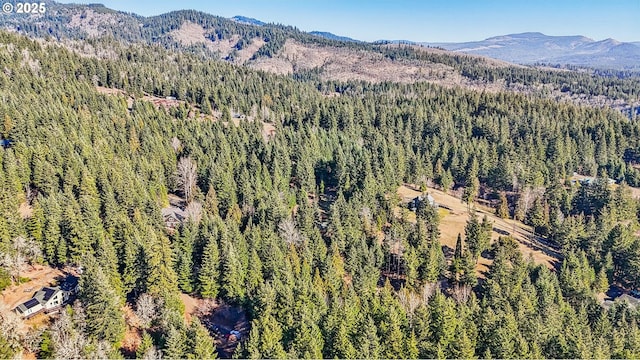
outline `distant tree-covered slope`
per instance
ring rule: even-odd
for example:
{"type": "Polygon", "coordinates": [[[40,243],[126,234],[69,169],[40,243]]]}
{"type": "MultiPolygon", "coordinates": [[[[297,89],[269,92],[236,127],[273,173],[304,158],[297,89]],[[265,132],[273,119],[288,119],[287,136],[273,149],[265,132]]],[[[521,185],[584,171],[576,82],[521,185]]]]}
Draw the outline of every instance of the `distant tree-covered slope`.
{"type": "Polygon", "coordinates": [[[319,31],[311,31],[310,34],[334,40],[352,42],[359,42],[359,40],[356,40],[349,37],[337,35],[329,32],[319,31]]]}
{"type": "Polygon", "coordinates": [[[255,69],[282,74],[289,74],[299,80],[361,80],[373,82],[428,82],[451,87],[457,86],[484,91],[510,91],[594,106],[611,106],[630,115],[640,107],[637,90],[640,86],[640,79],[632,73],[607,73],[581,70],[553,69],[517,66],[485,58],[410,45],[372,44],[318,36],[303,32],[291,26],[240,22],[192,10],[176,11],[152,17],[144,17],[112,10],[100,5],[70,5],[51,2],[45,15],[26,16],[17,14],[0,17],[0,24],[32,36],[51,37],[63,42],[88,40],[108,54],[110,41],[156,45],[249,66],[255,69]]]}

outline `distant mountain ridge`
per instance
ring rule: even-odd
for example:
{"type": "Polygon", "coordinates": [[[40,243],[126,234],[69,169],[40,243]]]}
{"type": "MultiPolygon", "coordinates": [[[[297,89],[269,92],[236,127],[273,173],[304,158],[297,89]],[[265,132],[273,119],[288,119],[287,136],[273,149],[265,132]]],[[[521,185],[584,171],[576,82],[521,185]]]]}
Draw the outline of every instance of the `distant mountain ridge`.
{"type": "Polygon", "coordinates": [[[453,51],[481,55],[521,64],[532,64],[539,63],[569,65],[585,66],[601,68],[624,69],[640,69],[640,42],[630,43],[621,42],[611,38],[597,41],[584,36],[550,36],[537,32],[528,32],[491,37],[481,41],[457,43],[419,43],[426,46],[439,47],[453,51]]]}
{"type": "MultiPolygon", "coordinates": [[[[310,31],[309,34],[331,40],[349,42],[363,42],[349,37],[337,35],[330,32],[322,31],[310,31]]],[[[230,19],[238,23],[246,25],[250,25],[263,26],[268,24],[257,19],[240,15],[236,15],[230,19]]]]}
{"type": "Polygon", "coordinates": [[[253,25],[262,26],[266,25],[266,23],[256,19],[239,15],[235,16],[230,19],[237,22],[248,25],[253,25]]]}
{"type": "Polygon", "coordinates": [[[322,37],[327,39],[339,41],[352,42],[363,42],[349,37],[337,35],[329,32],[317,31],[310,31],[309,34],[322,37]]]}

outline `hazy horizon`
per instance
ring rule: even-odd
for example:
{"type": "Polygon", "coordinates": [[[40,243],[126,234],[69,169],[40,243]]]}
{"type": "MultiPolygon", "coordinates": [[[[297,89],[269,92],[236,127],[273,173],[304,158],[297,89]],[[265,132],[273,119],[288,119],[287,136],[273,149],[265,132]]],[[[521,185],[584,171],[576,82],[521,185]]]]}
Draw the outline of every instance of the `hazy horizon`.
{"type": "Polygon", "coordinates": [[[304,31],[323,31],[364,41],[387,40],[409,40],[419,42],[461,42],[476,41],[499,35],[529,32],[538,32],[552,36],[582,35],[597,41],[609,38],[624,42],[640,42],[640,0],[600,1],[541,1],[528,3],[500,0],[479,1],[470,3],[460,0],[453,0],[445,3],[407,0],[392,1],[384,0],[360,1],[346,1],[334,0],[319,2],[281,0],[276,1],[244,0],[221,2],[211,2],[200,0],[186,0],[178,2],[142,0],[134,2],[119,0],[79,1],[62,1],[62,3],[101,3],[112,9],[134,13],[144,16],[153,16],[177,10],[192,9],[225,17],[232,17],[238,15],[254,18],[267,23],[277,23],[294,26],[304,31]]]}

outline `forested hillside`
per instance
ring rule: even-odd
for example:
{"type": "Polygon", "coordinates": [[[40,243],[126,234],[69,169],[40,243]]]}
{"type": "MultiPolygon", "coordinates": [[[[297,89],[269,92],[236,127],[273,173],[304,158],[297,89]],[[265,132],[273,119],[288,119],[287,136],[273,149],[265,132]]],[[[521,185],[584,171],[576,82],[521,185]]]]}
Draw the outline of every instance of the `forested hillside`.
{"type": "Polygon", "coordinates": [[[9,14],[0,18],[0,26],[39,38],[52,38],[82,54],[108,58],[113,56],[110,50],[113,42],[129,44],[146,44],[196,54],[209,59],[218,59],[255,69],[273,73],[290,75],[299,80],[322,81],[351,81],[416,83],[427,82],[450,88],[458,87],[490,92],[506,91],[542,97],[551,100],[618,109],[629,116],[640,113],[640,81],[637,74],[578,68],[576,72],[543,67],[525,67],[478,56],[466,55],[419,46],[345,41],[318,36],[303,32],[294,27],[274,24],[253,25],[192,10],[175,11],[157,16],[145,17],[113,10],[98,4],[85,5],[65,4],[47,1],[47,12],[42,15],[9,14]]]}
{"type": "MultiPolygon", "coordinates": [[[[558,101],[536,92],[482,91],[433,84],[328,80],[320,77],[278,75],[220,61],[201,52],[137,42],[157,32],[143,28],[126,42],[115,39],[89,39],[82,43],[110,52],[104,56],[82,54],[58,39],[36,40],[4,31],[0,32],[0,132],[7,141],[0,152],[0,247],[4,287],[19,282],[26,262],[83,267],[77,303],[42,324],[27,328],[8,309],[0,311],[0,358],[28,352],[43,358],[211,358],[217,355],[252,358],[640,358],[640,311],[619,301],[607,309],[596,297],[612,284],[629,289],[640,287],[640,239],[638,235],[638,202],[631,197],[629,186],[640,186],[640,126],[636,119],[613,109],[558,101]],[[461,192],[471,211],[478,198],[498,204],[498,214],[527,224],[560,254],[558,268],[550,269],[521,256],[516,241],[507,235],[492,243],[488,237],[492,225],[472,216],[455,249],[444,249],[439,240],[439,210],[423,202],[417,207],[415,224],[397,213],[396,189],[404,183],[461,192]],[[225,303],[246,314],[251,328],[234,348],[216,351],[214,329],[194,314],[187,322],[181,294],[225,303]],[[167,227],[161,211],[170,207],[170,198],[180,197],[185,216],[173,230],[167,227]],[[477,274],[474,268],[480,257],[494,260],[487,274],[477,274]],[[573,184],[567,180],[574,172],[595,177],[595,181],[573,184]],[[175,96],[175,106],[155,106],[150,96],[170,101],[175,96]],[[141,340],[132,348],[124,345],[133,336],[141,340]],[[26,240],[41,252],[24,250],[26,240]]],[[[430,55],[411,48],[377,47],[386,58],[447,63],[473,79],[499,75],[557,85],[571,77],[571,92],[624,98],[637,97],[634,79],[597,78],[584,73],[490,68],[464,56],[430,55]]],[[[257,53],[268,57],[278,49],[276,40],[257,53]]],[[[257,27],[235,24],[239,28],[257,32],[257,27]]]]}

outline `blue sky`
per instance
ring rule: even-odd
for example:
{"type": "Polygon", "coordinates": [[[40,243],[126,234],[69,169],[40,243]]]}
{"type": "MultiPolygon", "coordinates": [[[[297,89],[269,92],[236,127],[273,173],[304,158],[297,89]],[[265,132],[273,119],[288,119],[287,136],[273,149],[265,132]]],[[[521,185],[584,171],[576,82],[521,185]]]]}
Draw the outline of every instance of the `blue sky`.
{"type": "Polygon", "coordinates": [[[111,8],[147,16],[156,15],[174,10],[193,9],[226,17],[241,15],[255,18],[263,21],[293,25],[305,31],[320,30],[367,41],[383,39],[398,39],[431,42],[453,42],[479,40],[492,36],[523,32],[536,31],[551,35],[582,35],[598,40],[612,38],[622,41],[640,41],[640,0],[447,0],[443,1],[411,0],[371,0],[361,1],[339,0],[221,0],[182,0],[178,1],[148,0],[80,0],[63,2],[90,3],[100,2],[111,8]]]}

